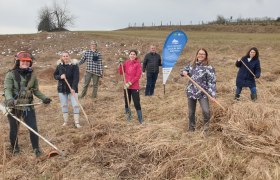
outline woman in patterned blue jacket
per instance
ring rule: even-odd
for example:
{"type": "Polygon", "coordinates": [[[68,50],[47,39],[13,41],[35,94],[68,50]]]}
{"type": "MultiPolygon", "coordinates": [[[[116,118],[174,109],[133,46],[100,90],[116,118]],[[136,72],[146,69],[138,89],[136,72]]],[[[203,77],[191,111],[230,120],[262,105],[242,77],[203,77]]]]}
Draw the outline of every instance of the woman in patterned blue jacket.
{"type": "MultiPolygon", "coordinates": [[[[207,51],[202,48],[197,51],[195,61],[194,59],[193,63],[185,67],[181,73],[181,76],[186,76],[188,75],[190,77],[199,85],[210,95],[214,98],[215,98],[216,94],[216,80],[215,71],[213,67],[209,64],[208,55],[207,51]]],[[[199,102],[202,110],[204,122],[204,131],[207,131],[209,126],[210,115],[209,100],[206,94],[205,94],[190,81],[189,82],[186,88],[186,93],[188,101],[189,123],[189,127],[188,131],[195,131],[195,116],[196,104],[198,100],[199,102]]]]}

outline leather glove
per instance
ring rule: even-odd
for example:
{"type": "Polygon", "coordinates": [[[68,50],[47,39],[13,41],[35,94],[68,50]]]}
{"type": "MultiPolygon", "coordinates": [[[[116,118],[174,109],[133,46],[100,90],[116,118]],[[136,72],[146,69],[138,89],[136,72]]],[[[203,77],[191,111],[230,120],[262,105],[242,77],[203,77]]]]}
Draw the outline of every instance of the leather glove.
{"type": "Polygon", "coordinates": [[[45,98],[42,102],[45,104],[50,104],[51,101],[53,101],[49,98],[45,98]]]}
{"type": "Polygon", "coordinates": [[[125,60],[123,58],[119,58],[118,61],[119,63],[123,63],[125,60]]]}
{"type": "Polygon", "coordinates": [[[6,106],[10,107],[14,107],[15,105],[15,100],[13,99],[8,99],[10,100],[6,100],[5,104],[6,102],[6,106]]]}
{"type": "Polygon", "coordinates": [[[132,84],[131,82],[127,82],[124,86],[124,89],[128,89],[132,84]]]}

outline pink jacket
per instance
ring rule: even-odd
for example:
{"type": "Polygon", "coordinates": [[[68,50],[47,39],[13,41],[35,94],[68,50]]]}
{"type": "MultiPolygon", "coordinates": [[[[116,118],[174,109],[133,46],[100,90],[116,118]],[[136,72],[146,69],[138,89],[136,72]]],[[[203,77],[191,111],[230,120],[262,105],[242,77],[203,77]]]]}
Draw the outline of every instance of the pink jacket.
{"type": "MultiPolygon", "coordinates": [[[[133,83],[132,84],[128,89],[140,89],[139,80],[142,74],[142,68],[139,59],[131,60],[128,59],[123,63],[125,75],[126,83],[129,82],[133,83]]],[[[121,65],[120,64],[118,71],[121,74],[123,74],[121,65]]]]}

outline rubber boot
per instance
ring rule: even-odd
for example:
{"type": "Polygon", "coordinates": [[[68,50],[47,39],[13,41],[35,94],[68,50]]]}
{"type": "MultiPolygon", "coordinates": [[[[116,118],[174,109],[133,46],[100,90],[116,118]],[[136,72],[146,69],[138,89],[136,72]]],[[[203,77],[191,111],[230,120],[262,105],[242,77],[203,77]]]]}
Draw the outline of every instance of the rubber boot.
{"type": "Polygon", "coordinates": [[[62,126],[66,126],[68,122],[68,113],[63,113],[63,116],[64,122],[62,126]]]}
{"type": "Polygon", "coordinates": [[[137,114],[139,123],[142,124],[143,124],[142,111],[141,110],[137,110],[137,114]]]}
{"type": "Polygon", "coordinates": [[[251,99],[252,101],[256,101],[257,99],[257,94],[251,94],[251,99]]]}
{"type": "Polygon", "coordinates": [[[81,128],[79,121],[79,114],[74,114],[74,120],[76,128],[81,128]]]}
{"type": "Polygon", "coordinates": [[[234,99],[238,101],[240,100],[240,95],[239,94],[235,94],[235,98],[234,99]]]}
{"type": "Polygon", "coordinates": [[[125,108],[125,113],[127,116],[127,121],[130,121],[132,116],[130,108],[125,108]]]}

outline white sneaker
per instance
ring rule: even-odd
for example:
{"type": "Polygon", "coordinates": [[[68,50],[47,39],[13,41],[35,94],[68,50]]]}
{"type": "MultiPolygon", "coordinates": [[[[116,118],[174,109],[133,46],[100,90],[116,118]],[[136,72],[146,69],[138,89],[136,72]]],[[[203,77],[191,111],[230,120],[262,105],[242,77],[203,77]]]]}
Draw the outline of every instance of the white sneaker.
{"type": "Polygon", "coordinates": [[[67,126],[67,123],[65,121],[62,126],[67,126]]]}
{"type": "Polygon", "coordinates": [[[75,123],[76,128],[81,128],[81,127],[79,123],[75,123]]]}

